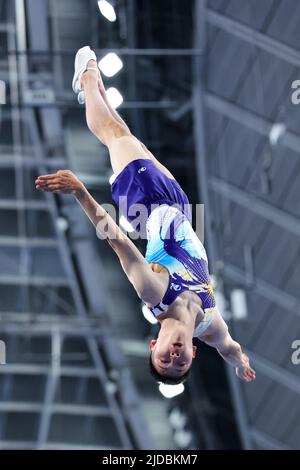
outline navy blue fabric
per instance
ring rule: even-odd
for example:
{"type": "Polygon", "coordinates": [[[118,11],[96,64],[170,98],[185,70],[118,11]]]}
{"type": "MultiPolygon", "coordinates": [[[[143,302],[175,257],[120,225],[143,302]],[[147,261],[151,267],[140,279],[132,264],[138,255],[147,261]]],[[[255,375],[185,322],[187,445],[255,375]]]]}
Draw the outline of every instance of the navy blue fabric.
{"type": "MultiPolygon", "coordinates": [[[[128,209],[135,204],[143,204],[147,209],[149,217],[151,211],[151,205],[158,205],[165,204],[172,205],[176,204],[179,210],[183,212],[188,208],[184,206],[189,204],[188,198],[176,180],[169,178],[156,167],[152,160],[148,159],[138,159],[129,163],[117,177],[112,186],[112,196],[120,211],[127,219],[130,223],[137,216],[128,214],[128,209]],[[120,197],[128,198],[125,204],[120,197]]],[[[189,210],[185,214],[189,221],[191,221],[191,214],[189,210]]]]}

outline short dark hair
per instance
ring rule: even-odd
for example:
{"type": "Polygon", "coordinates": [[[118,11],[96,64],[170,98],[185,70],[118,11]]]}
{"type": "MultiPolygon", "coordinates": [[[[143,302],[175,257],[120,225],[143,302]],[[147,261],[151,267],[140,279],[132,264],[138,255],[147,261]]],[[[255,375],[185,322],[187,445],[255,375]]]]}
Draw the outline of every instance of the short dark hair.
{"type": "Polygon", "coordinates": [[[186,381],[190,374],[192,366],[182,375],[178,377],[172,377],[159,374],[153,364],[152,359],[152,352],[150,353],[149,362],[149,366],[150,372],[151,374],[158,383],[163,383],[169,385],[177,385],[186,381]]]}

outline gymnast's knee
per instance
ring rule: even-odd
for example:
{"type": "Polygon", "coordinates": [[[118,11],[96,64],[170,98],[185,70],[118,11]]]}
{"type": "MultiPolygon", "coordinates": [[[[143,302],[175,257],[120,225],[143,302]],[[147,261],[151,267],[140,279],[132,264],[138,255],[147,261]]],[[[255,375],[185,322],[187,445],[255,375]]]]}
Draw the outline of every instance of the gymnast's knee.
{"type": "Polygon", "coordinates": [[[130,137],[131,134],[127,127],[124,126],[112,118],[107,120],[101,127],[96,127],[96,129],[93,129],[93,133],[97,135],[97,136],[106,146],[110,147],[114,141],[124,137],[130,137]]]}

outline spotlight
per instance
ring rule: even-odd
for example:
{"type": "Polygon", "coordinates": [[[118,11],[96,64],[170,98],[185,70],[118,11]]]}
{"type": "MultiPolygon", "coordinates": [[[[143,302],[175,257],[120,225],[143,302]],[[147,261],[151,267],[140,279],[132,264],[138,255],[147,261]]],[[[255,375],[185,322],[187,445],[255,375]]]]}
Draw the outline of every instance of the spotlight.
{"type": "Polygon", "coordinates": [[[242,320],[246,319],[248,315],[247,302],[245,290],[241,289],[233,289],[231,292],[230,298],[231,302],[231,309],[233,318],[237,320],[242,320]]]}
{"type": "Polygon", "coordinates": [[[2,80],[0,80],[0,105],[6,104],[6,85],[4,81],[2,80]]]}
{"type": "Polygon", "coordinates": [[[119,58],[117,54],[113,53],[109,53],[103,57],[98,63],[98,66],[105,76],[110,77],[111,77],[117,74],[123,67],[123,63],[121,59],[119,58]]]}
{"type": "Polygon", "coordinates": [[[274,123],[271,128],[269,134],[269,139],[271,146],[275,147],[283,137],[285,135],[286,131],[286,127],[284,123],[274,123]]]}
{"type": "Polygon", "coordinates": [[[146,305],[143,304],[142,308],[142,312],[144,317],[149,323],[154,324],[158,323],[158,321],[146,305]]]}
{"type": "Polygon", "coordinates": [[[104,0],[99,0],[98,2],[98,6],[100,11],[103,16],[111,22],[117,21],[116,20],[116,14],[114,8],[108,1],[104,0]]]}
{"type": "Polygon", "coordinates": [[[119,107],[122,103],[123,102],[123,98],[119,91],[115,88],[113,87],[106,89],[106,94],[109,102],[112,107],[115,108],[119,107]]]}
{"type": "Polygon", "coordinates": [[[117,391],[118,388],[115,382],[111,381],[107,381],[105,385],[106,388],[106,392],[107,391],[109,395],[114,395],[117,391]]]}
{"type": "Polygon", "coordinates": [[[192,442],[192,436],[191,432],[183,430],[179,430],[174,433],[174,440],[178,447],[178,448],[183,449],[188,448],[188,446],[190,446],[192,442]]]}
{"type": "Polygon", "coordinates": [[[174,429],[179,430],[183,429],[184,427],[187,423],[187,417],[184,413],[183,414],[179,408],[176,407],[172,409],[169,415],[169,419],[170,423],[174,429]]]}
{"type": "Polygon", "coordinates": [[[59,216],[58,216],[56,220],[56,225],[57,229],[61,232],[66,232],[69,227],[69,225],[68,221],[65,217],[59,216]]]}
{"type": "Polygon", "coordinates": [[[159,390],[162,395],[166,398],[172,398],[180,394],[184,391],[184,384],[170,385],[162,383],[159,386],[159,390]]]}

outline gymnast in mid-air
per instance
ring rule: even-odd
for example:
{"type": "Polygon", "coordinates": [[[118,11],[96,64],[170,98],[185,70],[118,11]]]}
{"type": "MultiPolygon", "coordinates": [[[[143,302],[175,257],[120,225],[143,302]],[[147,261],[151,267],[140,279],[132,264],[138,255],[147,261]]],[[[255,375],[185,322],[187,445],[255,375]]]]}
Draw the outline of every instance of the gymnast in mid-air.
{"type": "Polygon", "coordinates": [[[147,247],[145,258],[104,208],[96,202],[79,179],[70,170],[61,170],[53,174],[40,176],[36,180],[36,188],[47,192],[73,194],[85,213],[96,227],[101,237],[106,239],[119,258],[122,267],[138,296],[150,310],[160,324],[158,338],[150,341],[150,369],[157,381],[169,384],[179,384],[188,377],[197,348],[193,344],[193,336],[215,348],[224,359],[235,368],[237,376],[248,383],[255,379],[255,372],[250,366],[248,357],[242,350],[240,344],[232,339],[227,326],[217,308],[209,275],[207,255],[203,246],[192,229],[188,198],[173,176],[131,132],[125,122],[109,104],[94,52],[87,46],[78,50],[75,59],[75,69],[72,88],[78,96],[78,102],[85,103],[87,125],[93,134],[108,147],[112,169],[116,178],[112,185],[112,197],[127,220],[132,223],[138,214],[133,208],[145,209],[144,227],[147,238],[147,247]]]}

